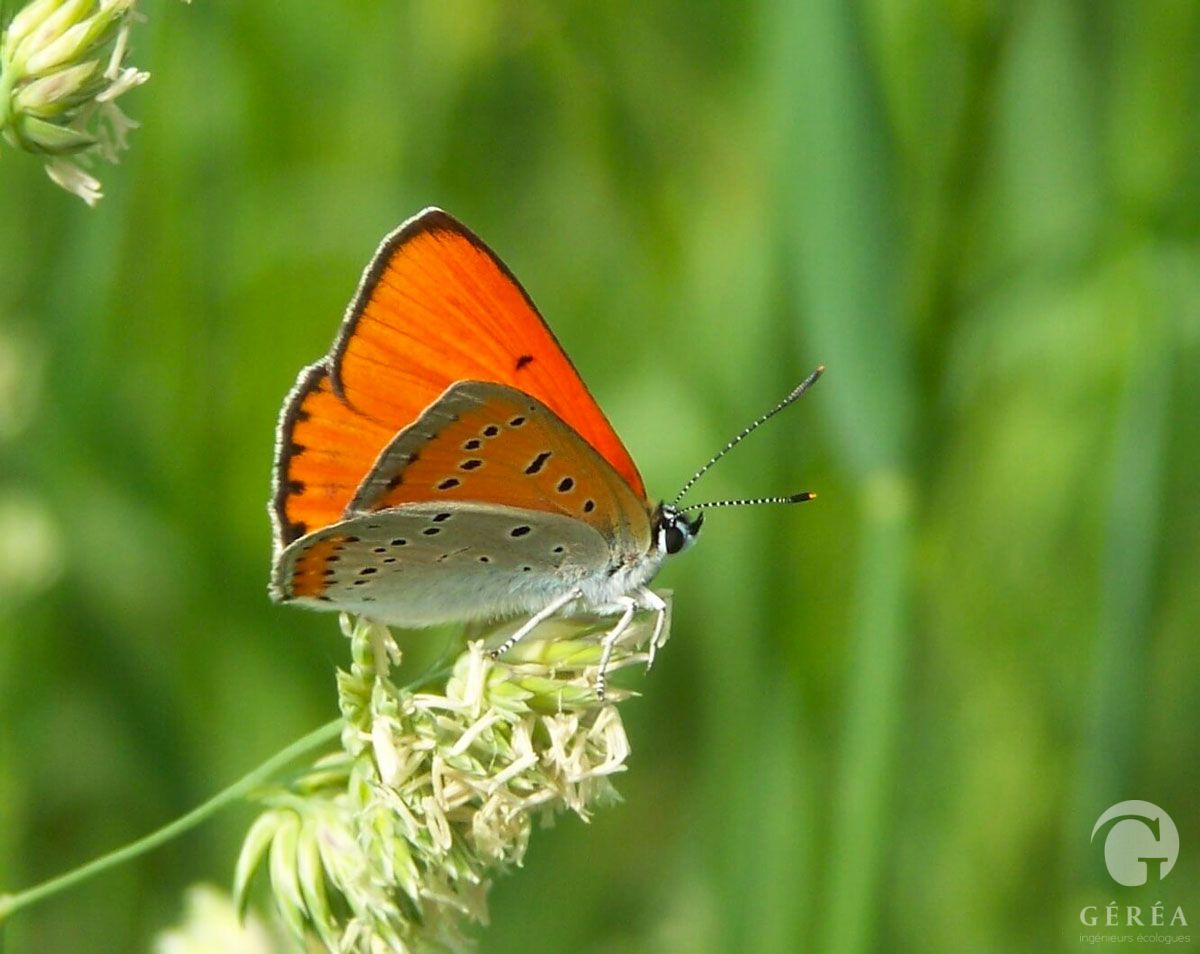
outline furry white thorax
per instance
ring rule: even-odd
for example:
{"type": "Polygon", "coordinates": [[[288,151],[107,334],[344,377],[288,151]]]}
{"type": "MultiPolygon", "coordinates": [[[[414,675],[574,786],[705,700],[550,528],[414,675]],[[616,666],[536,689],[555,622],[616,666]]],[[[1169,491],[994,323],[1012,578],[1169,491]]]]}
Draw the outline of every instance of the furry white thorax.
{"type": "Polygon", "coordinates": [[[590,578],[577,581],[576,586],[584,592],[582,597],[567,607],[568,613],[589,612],[610,615],[622,612],[624,605],[620,599],[638,593],[653,579],[661,567],[667,553],[655,545],[649,552],[626,558],[614,572],[605,571],[590,578]]]}

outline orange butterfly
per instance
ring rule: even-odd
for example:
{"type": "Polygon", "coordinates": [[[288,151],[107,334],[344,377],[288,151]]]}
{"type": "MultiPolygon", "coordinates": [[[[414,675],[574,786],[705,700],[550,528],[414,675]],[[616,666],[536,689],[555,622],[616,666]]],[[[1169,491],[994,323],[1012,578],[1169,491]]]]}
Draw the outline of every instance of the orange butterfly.
{"type": "Polygon", "coordinates": [[[556,612],[590,611],[620,617],[604,639],[598,693],[612,647],[641,608],[657,613],[650,652],[658,647],[666,606],[647,586],[667,557],[694,541],[707,506],[811,500],[812,494],[677,507],[678,502],[699,476],[757,426],[800,396],[821,375],[821,367],[699,470],[671,504],[651,504],[637,468],[581,378],[516,278],[479,238],[442,210],[426,209],[386,237],[364,274],[330,354],[303,370],[284,404],[277,432],[272,512],[275,542],[271,596],[318,609],[347,610],[397,625],[412,626],[531,614],[497,655],[556,612]]]}

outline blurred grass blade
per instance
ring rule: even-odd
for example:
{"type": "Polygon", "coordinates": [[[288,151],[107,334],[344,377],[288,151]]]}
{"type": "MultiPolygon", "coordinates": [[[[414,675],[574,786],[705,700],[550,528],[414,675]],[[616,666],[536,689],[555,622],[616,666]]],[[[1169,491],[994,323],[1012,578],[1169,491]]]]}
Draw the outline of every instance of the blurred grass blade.
{"type": "MultiPolygon", "coordinates": [[[[1112,803],[1133,796],[1128,787],[1138,766],[1138,743],[1144,736],[1145,711],[1153,688],[1148,683],[1150,626],[1157,580],[1157,549],[1162,517],[1166,436],[1171,386],[1171,354],[1160,318],[1146,313],[1139,324],[1138,341],[1126,371],[1127,377],[1115,429],[1107,523],[1102,562],[1097,627],[1086,721],[1081,745],[1075,809],[1068,821],[1086,825],[1112,803]]],[[[1074,829],[1066,832],[1078,876],[1091,848],[1074,829]]],[[[1153,293],[1144,298],[1154,303],[1153,293]]]]}
{"type": "Polygon", "coordinates": [[[864,498],[851,653],[845,671],[849,680],[833,792],[829,876],[818,950],[851,953],[871,946],[881,871],[892,836],[884,813],[891,787],[896,725],[901,721],[911,527],[907,470],[912,439],[914,406],[906,336],[899,320],[893,262],[900,257],[895,235],[889,144],[855,10],[835,0],[819,0],[809,4],[772,3],[766,23],[773,92],[772,113],[779,124],[777,178],[784,220],[779,223],[788,266],[798,271],[800,330],[807,353],[830,367],[827,405],[840,451],[864,498]]]}

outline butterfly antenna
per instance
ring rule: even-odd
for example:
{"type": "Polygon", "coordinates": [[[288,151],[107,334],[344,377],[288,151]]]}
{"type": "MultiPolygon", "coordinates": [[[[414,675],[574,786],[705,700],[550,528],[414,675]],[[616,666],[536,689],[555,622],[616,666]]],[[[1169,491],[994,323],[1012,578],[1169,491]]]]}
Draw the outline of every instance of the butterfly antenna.
{"type": "MultiPolygon", "coordinates": [[[[675,506],[708,470],[729,452],[764,423],[791,405],[813,385],[824,371],[825,367],[820,365],[781,401],[754,421],[733,438],[689,479],[671,502],[675,506]]],[[[757,501],[741,501],[719,502],[700,506],[728,505],[772,502],[781,503],[800,502],[789,497],[782,498],[767,498],[757,501]]],[[[696,509],[688,506],[687,510],[696,509]]]]}
{"type": "Polygon", "coordinates": [[[765,504],[793,504],[805,502],[816,498],[817,494],[812,492],[804,492],[795,494],[755,498],[730,499],[713,501],[690,505],[677,509],[678,514],[691,511],[723,507],[764,505],[765,504]]]}

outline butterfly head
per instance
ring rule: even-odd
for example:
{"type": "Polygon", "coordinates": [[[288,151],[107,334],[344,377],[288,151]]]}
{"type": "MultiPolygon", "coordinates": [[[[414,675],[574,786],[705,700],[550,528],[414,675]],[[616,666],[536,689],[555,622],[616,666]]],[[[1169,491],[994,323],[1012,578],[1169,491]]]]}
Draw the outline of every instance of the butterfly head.
{"type": "Polygon", "coordinates": [[[722,507],[801,503],[816,498],[814,493],[806,492],[777,496],[717,500],[683,506],[681,502],[695,483],[729,452],[764,423],[792,404],[812,386],[824,371],[824,366],[819,366],[780,402],[747,426],[706,462],[683,486],[677,495],[669,502],[661,504],[654,513],[653,524],[659,559],[683,551],[694,542],[703,523],[704,510],[722,507]],[[695,512],[695,517],[689,517],[688,512],[695,512]]]}
{"type": "Polygon", "coordinates": [[[701,511],[692,519],[670,504],[662,504],[657,510],[654,521],[655,538],[659,552],[664,556],[676,554],[690,547],[694,543],[703,523],[704,515],[701,511]]]}

